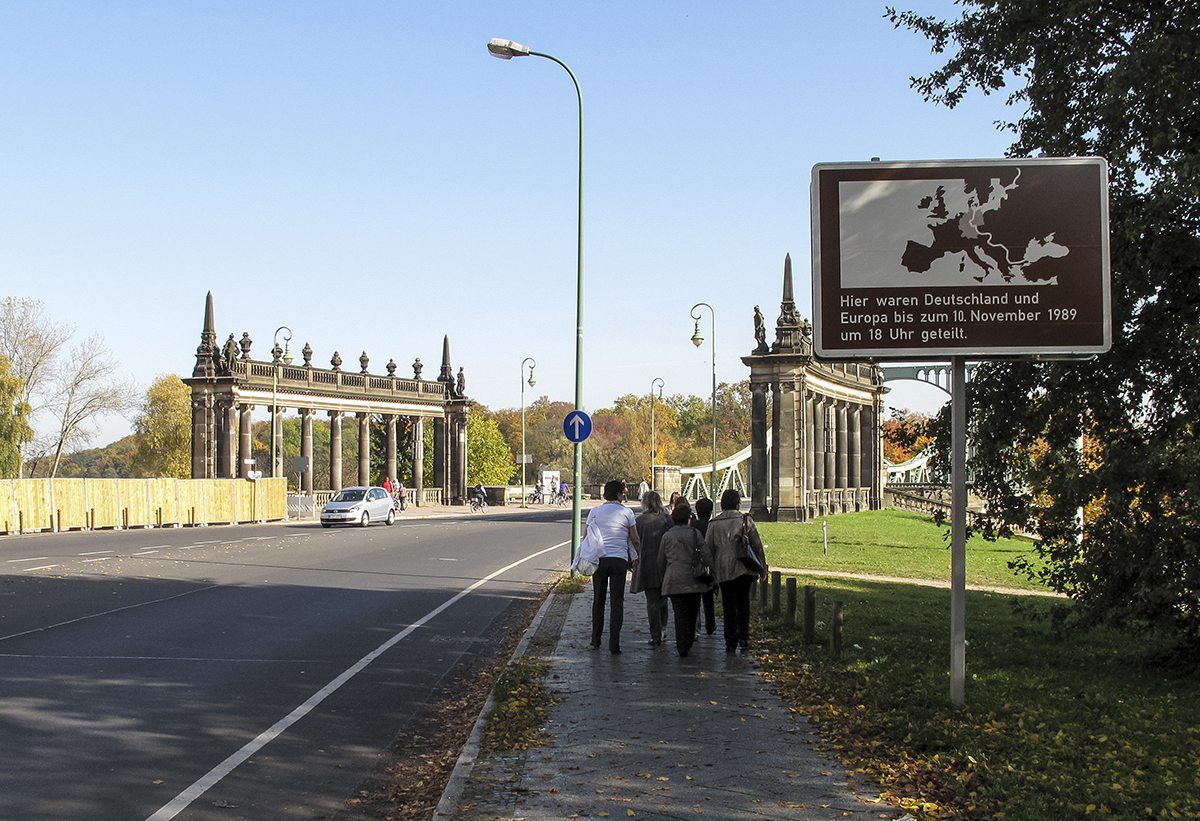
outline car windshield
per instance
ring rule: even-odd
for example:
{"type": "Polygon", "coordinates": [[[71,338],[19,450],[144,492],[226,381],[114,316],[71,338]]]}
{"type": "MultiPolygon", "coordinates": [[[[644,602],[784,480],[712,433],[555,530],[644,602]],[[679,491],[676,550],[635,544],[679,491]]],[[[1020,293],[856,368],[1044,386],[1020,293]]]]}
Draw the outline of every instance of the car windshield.
{"type": "Polygon", "coordinates": [[[364,497],[365,491],[361,488],[353,488],[339,491],[335,496],[331,498],[330,502],[350,502],[361,501],[364,497]]]}

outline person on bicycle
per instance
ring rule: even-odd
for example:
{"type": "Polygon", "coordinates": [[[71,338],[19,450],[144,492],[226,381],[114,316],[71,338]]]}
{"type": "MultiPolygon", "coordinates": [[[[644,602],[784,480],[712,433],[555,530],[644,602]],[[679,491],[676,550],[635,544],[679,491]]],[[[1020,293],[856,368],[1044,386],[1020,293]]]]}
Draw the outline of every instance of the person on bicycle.
{"type": "Polygon", "coordinates": [[[486,492],[482,483],[480,483],[472,489],[478,502],[481,507],[486,505],[486,492]]]}

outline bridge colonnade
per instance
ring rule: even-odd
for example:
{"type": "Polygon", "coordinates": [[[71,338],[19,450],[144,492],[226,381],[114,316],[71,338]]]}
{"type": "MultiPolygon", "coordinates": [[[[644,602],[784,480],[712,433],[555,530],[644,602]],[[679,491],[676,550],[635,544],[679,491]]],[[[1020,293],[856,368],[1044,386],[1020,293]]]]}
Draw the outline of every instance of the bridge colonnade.
{"type": "Polygon", "coordinates": [[[819,516],[883,507],[884,467],[880,426],[886,391],[879,368],[869,363],[819,363],[812,358],[811,325],[800,320],[793,300],[790,256],[785,259],[783,296],[774,345],[767,347],[761,314],[756,307],[756,350],[742,360],[751,369],[751,513],[758,519],[781,521],[809,521],[819,516]],[[769,424],[767,418],[768,396],[771,410],[769,424]]]}
{"type": "Polygon", "coordinates": [[[397,476],[400,423],[411,427],[412,493],[418,504],[427,486],[439,490],[444,501],[460,504],[467,498],[467,422],[472,402],[463,395],[464,377],[461,368],[456,382],[451,369],[448,338],[444,339],[441,370],[436,381],[422,380],[420,358],[413,363],[413,379],[397,376],[394,360],[387,364],[387,376],[370,374],[366,352],[360,358],[360,373],[341,371],[341,357],[335,352],[329,369],[313,368],[311,347],[305,345],[303,365],[286,364],[277,347],[270,363],[250,359],[251,340],[246,332],[238,344],[231,333],[223,348],[216,344],[212,294],[207,294],[205,319],[192,376],[183,380],[192,390],[192,478],[249,478],[254,465],[251,412],[259,405],[271,412],[271,424],[278,427],[287,408],[295,408],[301,420],[300,456],[307,459],[308,470],[301,473],[299,491],[304,495],[312,495],[314,455],[313,419],[323,411],[329,422],[329,487],[336,491],[342,487],[343,457],[343,426],[349,418],[358,422],[357,478],[360,485],[373,485],[370,467],[370,420],[381,415],[385,428],[385,473],[395,483],[397,476]],[[426,422],[433,422],[434,442],[433,477],[424,476],[424,431],[426,422]]]}

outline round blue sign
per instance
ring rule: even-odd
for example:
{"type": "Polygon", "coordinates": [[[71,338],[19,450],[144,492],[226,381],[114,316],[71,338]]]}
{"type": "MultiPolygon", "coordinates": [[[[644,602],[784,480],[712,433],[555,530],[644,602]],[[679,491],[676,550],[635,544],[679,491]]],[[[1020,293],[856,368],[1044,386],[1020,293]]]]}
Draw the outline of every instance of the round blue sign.
{"type": "Polygon", "coordinates": [[[592,430],[592,421],[587,413],[575,409],[564,418],[563,429],[567,439],[573,443],[580,443],[588,438],[592,430]]]}

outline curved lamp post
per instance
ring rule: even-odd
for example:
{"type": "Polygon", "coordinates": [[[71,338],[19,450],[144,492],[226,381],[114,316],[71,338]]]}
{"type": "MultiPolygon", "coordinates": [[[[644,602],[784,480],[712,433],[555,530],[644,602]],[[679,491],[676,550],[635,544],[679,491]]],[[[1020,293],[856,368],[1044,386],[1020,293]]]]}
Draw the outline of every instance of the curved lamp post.
{"type": "Polygon", "coordinates": [[[528,356],[521,364],[521,439],[522,447],[521,466],[522,486],[521,507],[526,508],[526,445],[525,404],[524,395],[526,381],[524,377],[524,370],[526,363],[530,363],[529,374],[527,382],[530,387],[535,386],[534,370],[537,361],[528,356]]]}
{"type": "Polygon", "coordinates": [[[656,378],[652,381],[650,394],[651,402],[651,445],[650,456],[651,478],[651,489],[655,491],[655,473],[654,469],[656,454],[655,429],[655,402],[654,389],[657,384],[659,391],[659,397],[661,400],[661,392],[665,382],[660,378],[656,378]]]}
{"type": "MultiPolygon", "coordinates": [[[[566,64],[552,55],[536,52],[521,44],[501,38],[493,38],[487,45],[489,52],[497,58],[507,60],[517,57],[536,56],[551,60],[565,69],[571,78],[577,92],[579,115],[578,138],[577,278],[577,304],[576,308],[577,328],[576,345],[575,410],[583,410],[583,269],[584,122],[582,93],[577,78],[566,64]]],[[[577,442],[574,446],[573,481],[572,532],[571,558],[573,563],[579,548],[581,529],[581,498],[582,444],[577,442]]]]}
{"type": "Polygon", "coordinates": [[[279,477],[282,472],[282,430],[279,421],[279,416],[277,400],[277,392],[280,358],[286,366],[291,364],[293,360],[290,350],[291,329],[287,326],[280,326],[274,333],[272,354],[273,358],[273,390],[272,413],[272,477],[279,477]],[[280,331],[287,331],[284,336],[285,347],[281,352],[278,344],[280,331]]]}
{"type": "Polygon", "coordinates": [[[716,438],[717,434],[716,405],[717,387],[715,357],[715,312],[711,305],[701,302],[692,307],[690,315],[695,321],[695,328],[691,341],[697,348],[703,343],[704,339],[700,332],[699,325],[699,317],[695,311],[702,306],[708,308],[712,321],[711,330],[712,338],[710,342],[712,350],[712,393],[711,397],[712,409],[712,472],[709,496],[715,503],[715,486],[717,479],[717,461],[716,438]]]}

